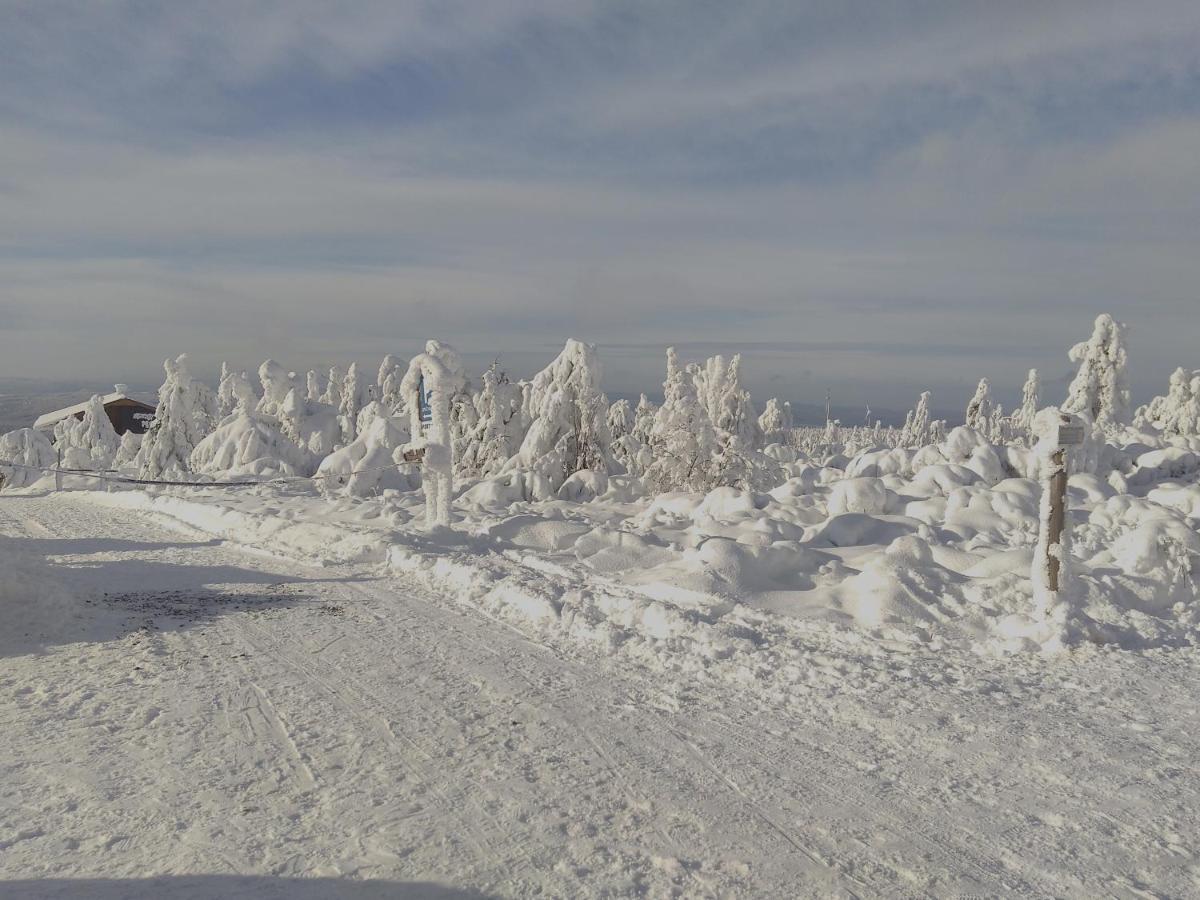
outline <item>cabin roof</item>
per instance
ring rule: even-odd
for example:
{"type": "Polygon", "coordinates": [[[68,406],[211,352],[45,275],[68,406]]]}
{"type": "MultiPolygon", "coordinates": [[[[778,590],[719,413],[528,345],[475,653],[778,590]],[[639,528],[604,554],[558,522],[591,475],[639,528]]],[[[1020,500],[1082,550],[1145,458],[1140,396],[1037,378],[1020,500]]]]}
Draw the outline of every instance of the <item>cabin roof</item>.
{"type": "MultiPolygon", "coordinates": [[[[37,429],[49,428],[61,421],[84,412],[90,401],[90,397],[89,400],[41,415],[36,420],[33,427],[37,429]]],[[[103,396],[101,400],[105,407],[121,401],[128,401],[120,405],[135,405],[143,407],[148,411],[153,412],[154,407],[136,400],[128,396],[124,390],[118,390],[103,396]]]]}

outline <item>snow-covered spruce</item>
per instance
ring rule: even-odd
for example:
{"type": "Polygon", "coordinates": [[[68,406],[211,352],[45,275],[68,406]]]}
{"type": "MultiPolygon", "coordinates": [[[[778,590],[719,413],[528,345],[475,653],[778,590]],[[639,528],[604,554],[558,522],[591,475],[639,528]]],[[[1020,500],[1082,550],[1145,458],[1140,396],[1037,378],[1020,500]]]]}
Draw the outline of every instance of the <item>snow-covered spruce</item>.
{"type": "Polygon", "coordinates": [[[191,376],[187,366],[187,358],[186,354],[164,361],[166,379],[159,390],[155,418],[144,437],[135,462],[142,478],[159,479],[168,476],[184,476],[188,471],[188,461],[193,449],[214,429],[216,422],[216,401],[211,389],[191,376]]]}
{"type": "Polygon", "coordinates": [[[68,417],[57,423],[54,430],[55,450],[61,454],[63,468],[103,471],[111,467],[120,448],[121,442],[104,408],[101,396],[93,395],[86,405],[81,418],[68,417]]]}
{"type": "Polygon", "coordinates": [[[1086,415],[1097,432],[1106,433],[1129,423],[1131,419],[1125,340],[1126,326],[1114,320],[1111,315],[1101,314],[1095,321],[1093,333],[1089,340],[1075,345],[1068,356],[1080,367],[1068,390],[1068,397],[1061,408],[1068,413],[1086,415]]]}
{"type": "Polygon", "coordinates": [[[57,451],[43,432],[30,428],[22,428],[0,435],[0,477],[3,489],[14,489],[28,487],[47,475],[39,470],[53,468],[57,463],[57,451]],[[7,462],[16,465],[3,465],[7,462]]]}
{"type": "Polygon", "coordinates": [[[524,414],[530,423],[518,450],[505,466],[506,470],[531,469],[544,475],[556,491],[573,473],[586,469],[603,474],[612,472],[611,441],[607,421],[608,401],[600,389],[601,367],[595,347],[570,338],[556,359],[533,378],[526,396],[524,414]]]}

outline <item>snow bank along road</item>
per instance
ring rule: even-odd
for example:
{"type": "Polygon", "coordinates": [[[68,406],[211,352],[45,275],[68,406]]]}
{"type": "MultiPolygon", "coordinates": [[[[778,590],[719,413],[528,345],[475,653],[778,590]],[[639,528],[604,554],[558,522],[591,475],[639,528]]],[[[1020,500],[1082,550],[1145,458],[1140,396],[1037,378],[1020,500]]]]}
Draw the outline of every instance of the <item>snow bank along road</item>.
{"type": "Polygon", "coordinates": [[[1138,653],[1088,648],[1061,659],[994,658],[870,646],[813,630],[804,687],[781,692],[755,673],[696,675],[528,637],[451,597],[432,596],[367,566],[306,569],[65,495],[0,498],[0,538],[11,552],[52,560],[47,572],[81,607],[45,637],[0,624],[0,895],[4,897],[775,896],[1199,896],[1198,656],[1192,648],[1138,653]]]}

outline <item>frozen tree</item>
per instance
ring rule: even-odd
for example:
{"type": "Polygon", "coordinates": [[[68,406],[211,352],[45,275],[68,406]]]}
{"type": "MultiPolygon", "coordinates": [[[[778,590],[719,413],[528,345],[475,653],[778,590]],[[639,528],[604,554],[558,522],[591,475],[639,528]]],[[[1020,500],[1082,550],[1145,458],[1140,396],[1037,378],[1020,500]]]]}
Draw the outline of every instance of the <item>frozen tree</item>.
{"type": "Polygon", "coordinates": [[[30,428],[23,428],[0,435],[0,488],[23,488],[33,484],[47,473],[41,470],[53,468],[57,463],[57,452],[46,435],[41,431],[30,428]]]}
{"type": "Polygon", "coordinates": [[[234,413],[240,405],[251,409],[259,403],[259,397],[251,381],[244,371],[234,371],[223,361],[216,395],[217,417],[218,421],[234,413]]]}
{"type": "Polygon", "coordinates": [[[340,367],[335,365],[330,368],[325,392],[321,397],[321,402],[340,410],[343,397],[344,384],[346,377],[345,371],[340,367]]]}
{"type": "Polygon", "coordinates": [[[1150,403],[1138,410],[1136,420],[1139,427],[1152,426],[1168,434],[1189,435],[1200,435],[1200,371],[1190,373],[1183,368],[1177,368],[1170,377],[1167,395],[1154,397],[1150,403]]]}
{"type": "Polygon", "coordinates": [[[1125,347],[1125,325],[1117,322],[1107,313],[1096,318],[1092,338],[1073,347],[1069,358],[1080,366],[1068,390],[1068,397],[1062,408],[1067,413],[1087,415],[1098,431],[1107,431],[1130,423],[1130,394],[1127,377],[1127,355],[1125,347]]]}
{"type": "Polygon", "coordinates": [[[158,393],[158,402],[154,420],[144,437],[135,462],[143,478],[156,479],[171,474],[182,474],[188,471],[188,460],[192,451],[214,428],[216,416],[216,398],[208,387],[192,378],[187,366],[187,355],[180,355],[177,359],[164,361],[166,378],[158,393]]]}
{"type": "Polygon", "coordinates": [[[297,387],[295,376],[274,360],[268,359],[262,363],[258,371],[262,392],[257,411],[263,417],[278,418],[283,404],[291,391],[297,387]]]}
{"type": "Polygon", "coordinates": [[[607,417],[609,429],[612,439],[611,445],[613,458],[630,474],[641,475],[648,462],[648,451],[645,443],[635,430],[637,423],[636,415],[628,400],[621,398],[610,406],[607,417]]]}
{"type": "Polygon", "coordinates": [[[319,373],[315,370],[309,370],[306,377],[306,398],[311,402],[321,402],[323,392],[320,383],[320,378],[319,373]]]}
{"type": "Polygon", "coordinates": [[[259,404],[259,397],[251,381],[244,371],[239,372],[231,370],[223,362],[221,376],[216,397],[217,422],[236,412],[240,408],[253,409],[259,404]]]}
{"type": "Polygon", "coordinates": [[[1033,421],[1038,409],[1040,387],[1038,370],[1030,369],[1022,390],[1021,406],[1014,414],[1012,420],[1013,427],[1016,434],[1029,440],[1032,435],[1033,421]]]}
{"type": "Polygon", "coordinates": [[[511,469],[533,469],[547,476],[556,491],[571,474],[585,469],[606,474],[610,472],[610,436],[606,420],[608,400],[599,389],[601,367],[595,347],[570,338],[557,358],[531,380],[526,409],[530,424],[519,449],[507,466],[511,469]]]}
{"type": "Polygon", "coordinates": [[[606,415],[606,419],[611,437],[614,441],[630,434],[634,423],[633,411],[628,399],[620,398],[611,404],[606,415]]]}
{"type": "Polygon", "coordinates": [[[990,386],[987,378],[982,378],[979,382],[975,393],[968,405],[966,410],[965,421],[966,426],[982,433],[986,436],[990,434],[990,422],[993,411],[993,405],[990,394],[990,386]]]}
{"type": "Polygon", "coordinates": [[[715,460],[717,437],[711,422],[697,395],[694,377],[697,368],[685,369],[680,365],[675,348],[667,348],[667,372],[664,384],[664,402],[657,411],[649,442],[652,461],[645,474],[646,480],[659,492],[675,490],[706,491],[715,486],[717,476],[715,460]]]}
{"type": "Polygon", "coordinates": [[[368,386],[360,375],[358,362],[350,364],[344,381],[341,386],[341,399],[339,411],[343,442],[348,444],[354,440],[357,435],[357,415],[370,400],[368,386]]]}
{"type": "Polygon", "coordinates": [[[648,445],[650,441],[650,436],[654,426],[658,406],[648,399],[647,395],[642,393],[634,413],[634,423],[630,432],[642,445],[648,445]]]}
{"type": "Polygon", "coordinates": [[[714,428],[728,436],[741,447],[750,448],[757,446],[761,437],[758,427],[757,416],[749,392],[741,387],[739,380],[740,355],[735,355],[727,363],[723,356],[718,355],[708,359],[697,371],[695,377],[697,396],[714,428]]]}
{"type": "Polygon", "coordinates": [[[56,424],[55,431],[55,446],[62,456],[63,467],[99,471],[109,469],[120,447],[120,440],[105,410],[102,398],[95,394],[86,404],[81,418],[69,417],[56,424]]]}
{"type": "Polygon", "coordinates": [[[117,453],[111,464],[111,468],[118,470],[134,465],[142,442],[142,435],[131,431],[126,431],[121,437],[117,453]]]}
{"type": "Polygon", "coordinates": [[[407,367],[395,356],[388,354],[384,358],[380,366],[377,378],[378,391],[377,398],[388,415],[401,415],[405,407],[406,401],[400,388],[407,367]]]}
{"type": "Polygon", "coordinates": [[[909,448],[917,448],[925,446],[933,442],[929,406],[932,392],[926,391],[921,393],[916,407],[908,413],[899,438],[899,446],[909,448]]]}
{"type": "Polygon", "coordinates": [[[341,431],[337,410],[326,404],[308,398],[307,392],[297,387],[291,390],[280,407],[277,415],[280,431],[299,448],[319,459],[333,452],[340,440],[341,431]]]}
{"type": "Polygon", "coordinates": [[[758,421],[759,428],[763,436],[762,440],[765,445],[776,444],[787,444],[788,436],[793,426],[793,418],[790,403],[786,402],[781,403],[777,398],[771,398],[767,402],[763,412],[758,421]]]}
{"type": "Polygon", "coordinates": [[[482,390],[473,397],[476,416],[475,426],[466,437],[466,446],[461,456],[460,471],[467,476],[489,477],[499,473],[521,445],[528,423],[524,417],[523,390],[521,385],[513,383],[495,362],[482,376],[482,390]]]}

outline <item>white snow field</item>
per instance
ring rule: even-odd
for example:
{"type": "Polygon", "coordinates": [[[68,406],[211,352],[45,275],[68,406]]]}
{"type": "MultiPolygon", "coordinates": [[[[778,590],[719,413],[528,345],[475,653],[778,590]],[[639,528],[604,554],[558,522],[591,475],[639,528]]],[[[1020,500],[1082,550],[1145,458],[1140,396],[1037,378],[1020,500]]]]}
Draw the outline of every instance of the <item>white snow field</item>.
{"type": "MultiPolygon", "coordinates": [[[[420,498],[358,501],[268,487],[241,490],[5,492],[0,506],[0,898],[631,896],[864,897],[933,896],[1187,897],[1200,895],[1200,768],[1198,760],[1200,656],[1187,640],[1081,641],[1067,653],[989,652],[968,640],[905,637],[855,622],[773,612],[770,593],[738,606],[701,590],[661,601],[552,548],[576,547],[584,534],[615,559],[623,544],[553,508],[426,535],[405,527],[420,498]]],[[[662,546],[656,556],[631,537],[628,549],[643,567],[674,565],[682,554],[662,546]]],[[[843,493],[841,503],[873,503],[871,490],[843,493]]]]}

